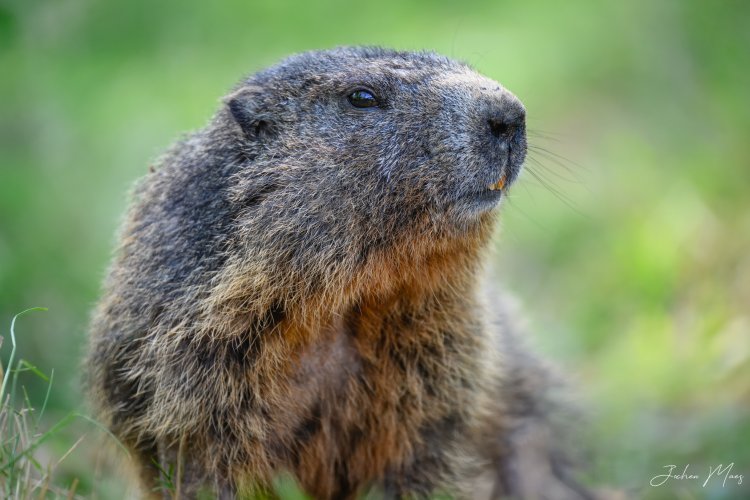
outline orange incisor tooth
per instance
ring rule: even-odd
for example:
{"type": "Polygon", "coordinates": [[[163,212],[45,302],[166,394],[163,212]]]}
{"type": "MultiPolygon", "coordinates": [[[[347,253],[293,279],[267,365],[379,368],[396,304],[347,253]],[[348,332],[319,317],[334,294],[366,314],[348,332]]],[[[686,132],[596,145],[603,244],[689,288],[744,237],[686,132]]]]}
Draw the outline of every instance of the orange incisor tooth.
{"type": "Polygon", "coordinates": [[[498,180],[497,187],[499,189],[503,189],[505,185],[506,181],[506,177],[504,173],[503,175],[499,181],[498,180]]]}

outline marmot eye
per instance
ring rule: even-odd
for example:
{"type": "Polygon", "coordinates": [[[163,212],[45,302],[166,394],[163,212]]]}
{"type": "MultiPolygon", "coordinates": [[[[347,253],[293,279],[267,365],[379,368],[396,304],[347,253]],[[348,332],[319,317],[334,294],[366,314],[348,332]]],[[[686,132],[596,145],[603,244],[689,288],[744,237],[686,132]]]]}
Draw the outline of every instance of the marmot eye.
{"type": "Polygon", "coordinates": [[[366,108],[377,107],[379,104],[378,100],[375,97],[370,91],[363,89],[359,89],[349,94],[348,99],[352,106],[359,108],[366,108]]]}

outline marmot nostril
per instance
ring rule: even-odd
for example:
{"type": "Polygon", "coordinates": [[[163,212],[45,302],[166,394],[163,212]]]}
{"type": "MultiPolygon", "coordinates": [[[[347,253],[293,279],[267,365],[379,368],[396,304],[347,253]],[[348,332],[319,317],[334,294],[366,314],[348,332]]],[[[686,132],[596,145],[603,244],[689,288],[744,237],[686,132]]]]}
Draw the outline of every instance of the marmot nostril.
{"type": "Polygon", "coordinates": [[[488,119],[488,123],[491,135],[498,139],[506,140],[510,140],[518,133],[524,131],[525,125],[525,120],[523,115],[513,117],[493,117],[488,119]]]}
{"type": "Polygon", "coordinates": [[[515,131],[515,126],[509,123],[502,120],[490,119],[489,118],[488,122],[490,129],[491,134],[498,139],[509,139],[515,131]]]}

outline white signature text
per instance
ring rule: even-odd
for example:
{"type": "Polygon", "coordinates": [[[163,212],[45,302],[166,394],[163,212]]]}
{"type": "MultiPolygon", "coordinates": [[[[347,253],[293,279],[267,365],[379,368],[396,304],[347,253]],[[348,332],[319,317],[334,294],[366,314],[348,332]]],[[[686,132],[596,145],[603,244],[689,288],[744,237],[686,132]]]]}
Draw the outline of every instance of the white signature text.
{"type": "Polygon", "coordinates": [[[741,485],[743,481],[743,474],[733,473],[734,462],[725,465],[723,464],[708,467],[708,472],[704,477],[689,470],[690,464],[685,465],[683,469],[679,470],[677,465],[667,465],[663,467],[668,471],[666,473],[654,476],[650,481],[650,486],[657,487],[664,485],[671,480],[683,480],[702,481],[702,487],[706,487],[711,481],[721,481],[723,487],[727,486],[727,482],[741,485]]]}

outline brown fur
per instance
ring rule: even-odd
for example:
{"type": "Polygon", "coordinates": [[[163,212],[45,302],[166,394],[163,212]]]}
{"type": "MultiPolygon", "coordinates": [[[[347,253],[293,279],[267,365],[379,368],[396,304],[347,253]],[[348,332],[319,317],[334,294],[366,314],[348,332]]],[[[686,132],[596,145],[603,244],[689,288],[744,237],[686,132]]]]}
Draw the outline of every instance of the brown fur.
{"type": "MultiPolygon", "coordinates": [[[[99,415],[136,456],[147,491],[159,483],[156,463],[179,470],[179,492],[191,498],[203,487],[223,497],[266,489],[275,476],[286,471],[314,498],[350,498],[373,487],[390,496],[424,496],[442,491],[461,496],[471,495],[480,481],[491,482],[493,494],[537,498],[551,490],[557,498],[579,498],[586,495],[569,477],[552,422],[551,377],[521,347],[507,312],[492,321],[479,285],[484,251],[493,232],[496,202],[477,201],[501,176],[511,185],[525,156],[524,109],[514,95],[460,63],[429,53],[404,53],[368,48],[343,48],[297,55],[240,83],[208,126],[178,143],[139,185],[102,298],[93,321],[88,381],[99,415]],[[381,106],[363,111],[346,103],[352,89],[364,86],[376,93],[381,106]]],[[[490,310],[505,306],[495,293],[490,310]]]]}

